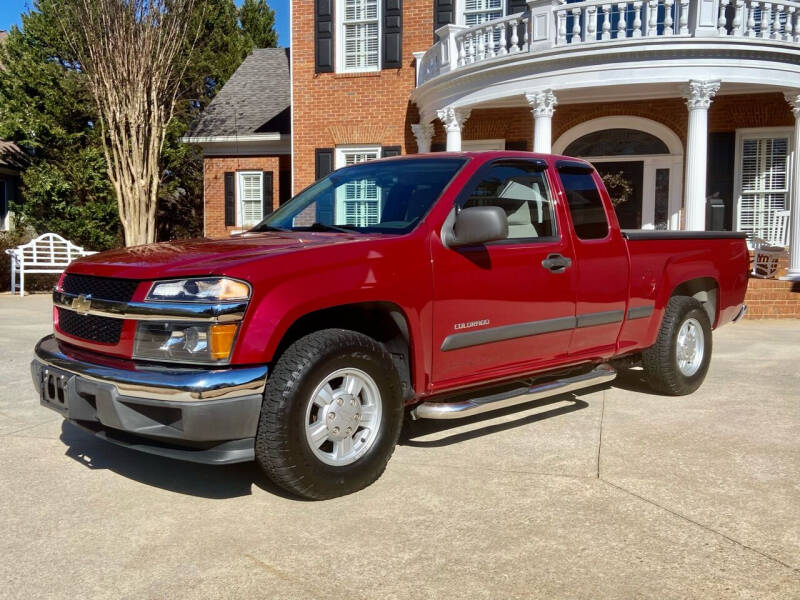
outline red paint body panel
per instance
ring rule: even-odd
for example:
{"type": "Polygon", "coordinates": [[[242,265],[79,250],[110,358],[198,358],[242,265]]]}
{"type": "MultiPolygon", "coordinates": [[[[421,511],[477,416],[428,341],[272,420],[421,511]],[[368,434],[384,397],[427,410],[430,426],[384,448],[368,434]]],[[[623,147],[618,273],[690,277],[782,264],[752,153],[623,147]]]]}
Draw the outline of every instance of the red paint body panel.
{"type": "MultiPolygon", "coordinates": [[[[80,259],[71,264],[67,272],[141,280],[134,299],[142,301],[152,280],[191,276],[225,275],[250,282],[253,294],[232,354],[232,365],[271,363],[285,333],[300,317],[325,308],[368,302],[390,303],[406,320],[410,338],[410,358],[415,398],[458,388],[524,376],[565,365],[611,358],[645,348],[654,343],[666,303],[675,287],[694,278],[712,278],[718,285],[716,327],[732,320],[742,303],[747,282],[747,250],[743,239],[626,240],[621,233],[607,194],[595,172],[611,228],[607,239],[586,241],[576,239],[554,163],[561,157],[515,152],[459,153],[469,159],[416,230],[404,235],[325,233],[256,233],[225,240],[191,240],[109,251],[80,259]],[[447,249],[440,240],[441,229],[459,193],[483,164],[500,158],[546,159],[558,224],[559,240],[534,243],[492,243],[480,249],[447,249]],[[650,317],[553,332],[444,351],[441,344],[461,323],[488,320],[480,329],[594,313],[617,312],[646,305],[655,308],[650,317]],[[549,252],[572,258],[573,266],[562,274],[549,273],[540,263],[549,252]]],[[[135,322],[126,322],[119,345],[110,347],[68,337],[56,328],[58,337],[86,350],[126,358],[131,357],[135,322]]]]}

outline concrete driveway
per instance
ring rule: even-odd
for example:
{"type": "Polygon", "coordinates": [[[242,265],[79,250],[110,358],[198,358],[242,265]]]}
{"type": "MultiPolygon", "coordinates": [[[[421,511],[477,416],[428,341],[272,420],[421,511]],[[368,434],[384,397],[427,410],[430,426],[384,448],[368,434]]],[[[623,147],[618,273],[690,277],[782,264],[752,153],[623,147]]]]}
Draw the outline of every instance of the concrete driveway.
{"type": "Polygon", "coordinates": [[[709,378],[699,392],[685,398],[668,398],[650,394],[632,371],[608,389],[560,397],[471,422],[417,423],[406,433],[382,479],[358,494],[326,502],[303,502],[280,493],[251,465],[207,467],[144,455],[95,440],[38,404],[27,370],[34,342],[50,330],[50,297],[0,297],[0,597],[11,598],[447,598],[800,598],[800,321],[744,322],[718,331],[709,378]]]}

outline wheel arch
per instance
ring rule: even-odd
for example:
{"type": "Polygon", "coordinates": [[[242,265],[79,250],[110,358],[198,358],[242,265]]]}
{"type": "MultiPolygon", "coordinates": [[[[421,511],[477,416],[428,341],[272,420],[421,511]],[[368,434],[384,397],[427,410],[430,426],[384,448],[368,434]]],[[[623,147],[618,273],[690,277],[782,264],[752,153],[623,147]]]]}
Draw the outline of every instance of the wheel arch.
{"type": "Polygon", "coordinates": [[[701,303],[709,318],[712,328],[716,327],[716,324],[719,312],[719,291],[720,287],[718,281],[713,277],[708,276],[704,277],[698,277],[684,281],[674,287],[669,297],[682,296],[692,297],[696,299],[701,303]]]}
{"type": "Polygon", "coordinates": [[[282,335],[270,362],[275,363],[290,345],[307,334],[324,329],[335,328],[356,331],[372,338],[384,345],[392,357],[403,384],[404,399],[408,399],[414,394],[413,375],[414,363],[411,327],[408,317],[403,309],[397,304],[387,301],[367,301],[327,307],[311,311],[295,319],[282,335]]]}

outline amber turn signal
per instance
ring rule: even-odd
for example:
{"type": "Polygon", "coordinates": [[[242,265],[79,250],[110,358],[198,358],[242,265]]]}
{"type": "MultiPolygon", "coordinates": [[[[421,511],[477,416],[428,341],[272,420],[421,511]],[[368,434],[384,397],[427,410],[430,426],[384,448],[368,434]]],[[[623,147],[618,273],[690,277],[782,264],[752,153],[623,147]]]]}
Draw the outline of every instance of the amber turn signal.
{"type": "Polygon", "coordinates": [[[237,331],[238,325],[234,324],[216,324],[209,327],[210,351],[210,355],[213,360],[221,360],[229,357],[234,340],[237,331]]]}

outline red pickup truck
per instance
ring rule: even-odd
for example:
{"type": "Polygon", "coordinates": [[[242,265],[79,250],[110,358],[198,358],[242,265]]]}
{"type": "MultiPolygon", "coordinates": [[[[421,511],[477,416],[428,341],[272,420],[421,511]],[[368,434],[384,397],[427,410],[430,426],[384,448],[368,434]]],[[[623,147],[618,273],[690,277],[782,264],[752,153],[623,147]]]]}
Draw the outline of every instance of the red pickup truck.
{"type": "Polygon", "coordinates": [[[185,460],[217,464],[256,460],[274,482],[299,495],[320,499],[349,493],[373,483],[386,468],[407,413],[411,418],[452,419],[611,381],[618,366],[640,363],[653,389],[672,395],[692,393],[703,381],[711,359],[712,329],[742,317],[749,255],[742,235],[727,232],[621,231],[601,179],[589,163],[565,157],[515,152],[416,154],[341,168],[310,186],[245,234],[230,239],[182,241],[108,251],[72,262],[54,291],[54,333],[37,344],[31,372],[43,404],[100,437],[142,451],[185,460]]]}

